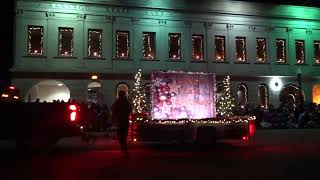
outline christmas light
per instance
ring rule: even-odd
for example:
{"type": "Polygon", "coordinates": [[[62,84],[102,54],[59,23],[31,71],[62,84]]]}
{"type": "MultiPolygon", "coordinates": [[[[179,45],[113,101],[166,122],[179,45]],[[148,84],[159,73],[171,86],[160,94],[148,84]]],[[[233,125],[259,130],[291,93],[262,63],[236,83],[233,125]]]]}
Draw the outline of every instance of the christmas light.
{"type": "Polygon", "coordinates": [[[88,56],[91,57],[101,57],[102,55],[102,30],[100,29],[89,29],[88,32],[88,56]]]}
{"type": "Polygon", "coordinates": [[[143,35],[143,58],[146,59],[154,59],[155,57],[155,33],[153,32],[144,32],[143,35]]]}
{"type": "Polygon", "coordinates": [[[248,101],[248,93],[247,86],[244,84],[240,84],[239,87],[239,92],[242,93],[242,91],[244,96],[242,97],[245,99],[240,99],[239,97],[239,100],[240,102],[238,103],[242,104],[246,104],[248,101]]]}
{"type": "Polygon", "coordinates": [[[314,41],[314,63],[316,64],[320,64],[320,41],[314,41]]]}
{"type": "Polygon", "coordinates": [[[284,39],[277,39],[276,41],[277,57],[277,63],[286,63],[286,40],[284,39]]]}
{"type": "Polygon", "coordinates": [[[192,42],[193,58],[195,60],[204,60],[204,50],[203,35],[192,35],[192,42]]]}
{"type": "Polygon", "coordinates": [[[73,28],[59,28],[59,55],[62,56],[72,56],[73,54],[73,28]]]}
{"type": "Polygon", "coordinates": [[[305,51],[304,42],[305,44],[304,40],[296,40],[296,63],[299,64],[303,64],[305,61],[305,51]]]}
{"type": "Polygon", "coordinates": [[[227,75],[225,79],[224,77],[223,84],[223,89],[222,87],[223,93],[220,100],[217,103],[217,114],[221,115],[222,116],[231,116],[233,113],[234,103],[234,99],[231,95],[230,81],[230,77],[227,75]]]}
{"type": "Polygon", "coordinates": [[[225,61],[225,37],[223,36],[215,36],[215,53],[216,61],[221,62],[225,61]]]}
{"type": "Polygon", "coordinates": [[[246,60],[246,38],[244,37],[236,37],[236,56],[237,62],[245,62],[246,60]]]}
{"type": "Polygon", "coordinates": [[[257,38],[256,41],[256,58],[258,63],[265,63],[266,61],[266,39],[264,38],[257,38]]]}
{"type": "Polygon", "coordinates": [[[260,107],[264,109],[268,109],[268,89],[266,85],[264,84],[260,84],[258,90],[258,95],[260,99],[260,107]]]}
{"type": "Polygon", "coordinates": [[[116,34],[116,57],[119,58],[129,58],[130,49],[129,32],[130,31],[117,31],[116,34]]]}
{"type": "Polygon", "coordinates": [[[132,98],[133,106],[133,113],[140,113],[145,112],[147,107],[146,108],[146,103],[145,98],[146,100],[145,93],[143,91],[141,83],[141,78],[142,74],[141,73],[141,69],[139,69],[139,70],[135,75],[135,79],[133,91],[133,100],[132,98]]]}
{"type": "Polygon", "coordinates": [[[41,26],[28,26],[28,55],[43,55],[43,27],[41,26]]]}
{"type": "Polygon", "coordinates": [[[180,60],[181,56],[181,34],[175,33],[169,33],[168,41],[169,53],[169,59],[172,60],[180,60]]]}

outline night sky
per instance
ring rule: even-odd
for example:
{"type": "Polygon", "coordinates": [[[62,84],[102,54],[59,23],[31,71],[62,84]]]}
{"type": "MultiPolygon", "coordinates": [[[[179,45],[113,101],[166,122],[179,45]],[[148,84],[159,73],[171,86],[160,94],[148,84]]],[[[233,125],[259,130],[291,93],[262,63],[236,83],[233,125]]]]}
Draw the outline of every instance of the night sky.
{"type": "Polygon", "coordinates": [[[320,7],[320,0],[237,0],[240,1],[257,2],[269,3],[276,4],[285,4],[292,5],[307,6],[316,7],[320,7]]]}

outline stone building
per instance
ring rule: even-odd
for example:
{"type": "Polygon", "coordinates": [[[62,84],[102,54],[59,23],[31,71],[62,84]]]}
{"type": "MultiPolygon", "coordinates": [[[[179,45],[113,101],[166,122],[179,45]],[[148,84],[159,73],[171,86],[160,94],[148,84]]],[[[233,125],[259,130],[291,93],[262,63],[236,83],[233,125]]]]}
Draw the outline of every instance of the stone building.
{"type": "MultiPolygon", "coordinates": [[[[265,4],[259,3],[222,0],[218,1],[158,0],[48,0],[44,1],[28,0],[17,0],[16,5],[15,30],[15,61],[12,69],[13,75],[12,81],[20,90],[22,96],[25,101],[33,101],[38,98],[42,100],[51,101],[55,99],[76,99],[82,101],[97,101],[110,105],[116,96],[119,89],[127,90],[129,95],[133,88],[134,73],[141,67],[147,95],[149,91],[150,72],[154,70],[175,70],[179,71],[212,72],[216,74],[218,83],[228,74],[231,78],[233,94],[239,104],[259,104],[265,107],[270,103],[276,106],[282,101],[299,102],[299,87],[302,87],[303,101],[320,103],[320,83],[319,79],[320,51],[320,8],[298,6],[265,4]],[[299,86],[299,76],[301,81],[299,86]]],[[[217,83],[218,89],[221,84],[217,83]]]]}

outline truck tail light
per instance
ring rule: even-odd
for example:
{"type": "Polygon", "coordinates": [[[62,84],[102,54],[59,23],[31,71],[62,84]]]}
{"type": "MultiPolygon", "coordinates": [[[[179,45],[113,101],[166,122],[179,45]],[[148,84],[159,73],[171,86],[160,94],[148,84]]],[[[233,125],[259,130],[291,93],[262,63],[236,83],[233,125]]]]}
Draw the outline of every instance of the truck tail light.
{"type": "Polygon", "coordinates": [[[255,133],[256,129],[255,125],[255,121],[253,120],[249,120],[249,136],[253,136],[255,133]]]}
{"type": "Polygon", "coordinates": [[[78,118],[78,113],[77,115],[78,110],[79,110],[77,106],[73,104],[72,104],[70,105],[69,106],[69,114],[70,112],[69,117],[71,122],[73,122],[77,120],[78,118]]]}

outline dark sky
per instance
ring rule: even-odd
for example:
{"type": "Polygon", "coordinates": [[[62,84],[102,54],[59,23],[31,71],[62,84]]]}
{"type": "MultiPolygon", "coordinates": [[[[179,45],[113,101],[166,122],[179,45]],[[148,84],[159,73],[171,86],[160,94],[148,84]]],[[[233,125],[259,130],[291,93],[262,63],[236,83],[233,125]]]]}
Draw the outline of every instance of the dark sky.
{"type": "Polygon", "coordinates": [[[237,0],[240,1],[257,2],[269,3],[278,4],[285,4],[292,5],[307,6],[316,7],[320,7],[320,0],[237,0]]]}

